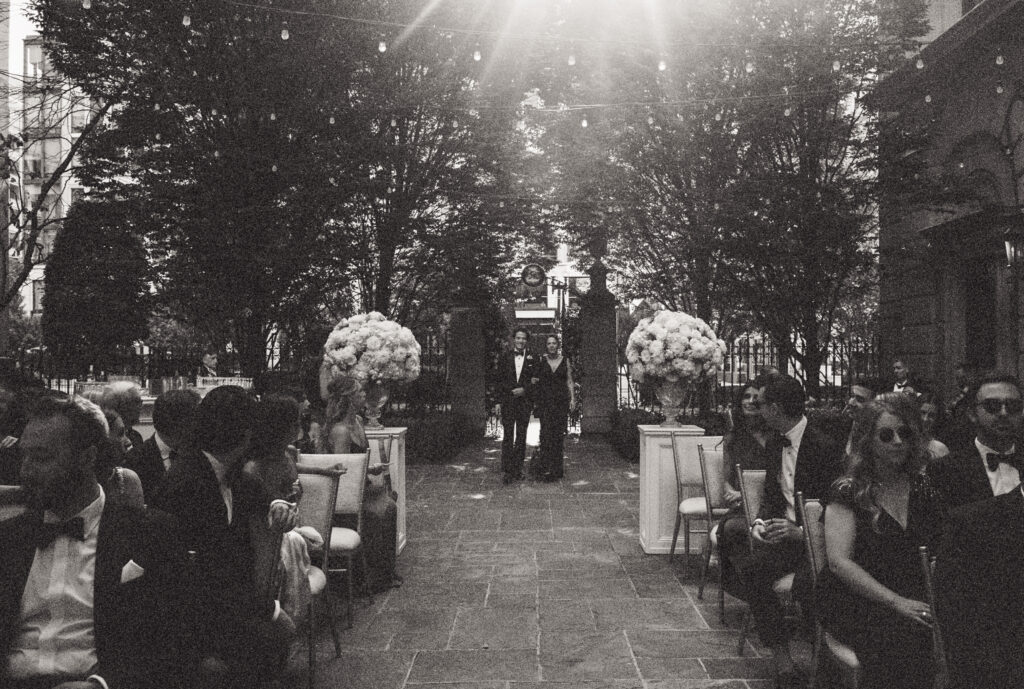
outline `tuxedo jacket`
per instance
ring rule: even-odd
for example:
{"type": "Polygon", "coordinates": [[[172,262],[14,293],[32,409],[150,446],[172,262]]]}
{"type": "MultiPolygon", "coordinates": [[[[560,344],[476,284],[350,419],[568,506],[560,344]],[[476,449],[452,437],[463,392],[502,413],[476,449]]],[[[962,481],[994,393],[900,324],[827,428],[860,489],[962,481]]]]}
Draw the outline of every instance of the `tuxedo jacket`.
{"type": "MultiPolygon", "coordinates": [[[[831,484],[844,473],[842,445],[809,423],[805,429],[798,451],[794,481],[794,499],[797,492],[802,492],[806,498],[824,499],[828,497],[831,484]]],[[[778,480],[782,467],[782,450],[781,435],[770,438],[767,446],[768,460],[762,505],[758,517],[764,519],[786,517],[788,505],[778,480]]]]}
{"type": "Polygon", "coordinates": [[[155,496],[154,505],[175,517],[180,541],[190,553],[189,587],[196,599],[192,623],[197,651],[218,652],[228,644],[233,649],[243,645],[245,635],[254,631],[255,624],[270,620],[274,610],[273,601],[259,597],[254,586],[255,558],[249,528],[250,519],[265,520],[269,503],[255,479],[240,472],[232,482],[232,522],[228,524],[227,511],[214,470],[206,458],[197,448],[184,451],[168,472],[163,489],[155,496]]]}
{"type": "Polygon", "coordinates": [[[144,496],[148,504],[153,504],[165,481],[166,471],[161,454],[154,435],[138,446],[134,446],[128,453],[125,460],[125,466],[134,471],[139,477],[142,484],[144,496]]]}
{"type": "Polygon", "coordinates": [[[972,438],[971,442],[962,444],[954,449],[945,457],[930,462],[927,467],[927,472],[946,505],[950,509],[982,500],[992,499],[993,495],[985,467],[972,438]]]}
{"type": "Polygon", "coordinates": [[[1017,489],[1006,494],[966,505],[954,511],[947,521],[942,544],[938,552],[934,576],[937,618],[944,642],[953,689],[1018,689],[1024,686],[1024,544],[1024,495],[1017,489]]]}
{"type": "Polygon", "coordinates": [[[531,386],[531,377],[538,361],[536,356],[527,348],[521,373],[517,377],[514,351],[503,353],[499,359],[496,379],[498,399],[503,406],[511,403],[516,399],[511,392],[516,388],[523,387],[527,393],[524,399],[528,398],[531,386]]]}
{"type": "MultiPolygon", "coordinates": [[[[178,580],[186,561],[184,550],[176,540],[168,516],[152,511],[145,512],[114,504],[107,501],[100,519],[95,566],[93,623],[98,666],[94,672],[106,680],[111,689],[142,689],[179,686],[183,669],[190,663],[183,654],[184,608],[188,600],[178,580]],[[132,560],[145,571],[138,578],[122,583],[122,568],[132,560]]],[[[21,601],[36,551],[32,533],[42,517],[39,512],[29,512],[0,523],[0,655],[0,686],[5,686],[6,658],[19,632],[21,601]]]]}

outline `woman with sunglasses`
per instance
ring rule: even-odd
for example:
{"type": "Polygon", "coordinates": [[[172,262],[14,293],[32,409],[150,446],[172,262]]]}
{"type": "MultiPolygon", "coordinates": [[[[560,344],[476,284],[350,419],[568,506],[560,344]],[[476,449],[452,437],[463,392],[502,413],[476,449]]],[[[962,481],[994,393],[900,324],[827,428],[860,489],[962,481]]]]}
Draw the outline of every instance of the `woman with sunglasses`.
{"type": "Polygon", "coordinates": [[[902,394],[883,394],[861,409],[851,468],[833,487],[824,516],[828,568],[819,583],[819,606],[826,628],[854,649],[863,668],[863,687],[932,688],[934,680],[932,645],[933,612],[929,607],[917,548],[923,545],[934,551],[944,517],[941,502],[922,470],[929,457],[922,441],[920,413],[914,399],[902,394]]]}

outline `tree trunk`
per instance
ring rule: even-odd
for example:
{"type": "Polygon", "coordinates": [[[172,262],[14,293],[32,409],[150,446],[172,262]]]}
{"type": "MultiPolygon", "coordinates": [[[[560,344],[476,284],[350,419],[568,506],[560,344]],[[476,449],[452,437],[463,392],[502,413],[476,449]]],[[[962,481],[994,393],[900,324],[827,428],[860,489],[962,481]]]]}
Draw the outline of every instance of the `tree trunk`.
{"type": "Polygon", "coordinates": [[[237,329],[237,341],[240,371],[241,376],[254,378],[264,371],[266,366],[266,345],[262,319],[254,314],[241,322],[237,329]]]}

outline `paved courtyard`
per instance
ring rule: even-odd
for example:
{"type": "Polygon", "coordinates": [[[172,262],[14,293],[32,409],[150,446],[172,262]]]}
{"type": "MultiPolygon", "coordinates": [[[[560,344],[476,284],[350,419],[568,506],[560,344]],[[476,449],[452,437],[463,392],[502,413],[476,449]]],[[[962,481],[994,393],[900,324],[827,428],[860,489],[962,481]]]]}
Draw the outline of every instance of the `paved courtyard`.
{"type": "Polygon", "coordinates": [[[736,656],[737,636],[745,607],[729,598],[726,626],[718,621],[715,584],[709,585],[703,602],[696,599],[697,557],[693,557],[687,578],[683,579],[681,557],[670,566],[666,556],[644,555],[638,543],[639,468],[624,461],[603,440],[567,438],[566,478],[558,484],[524,482],[506,487],[501,483],[499,442],[489,440],[473,445],[449,464],[408,468],[408,544],[398,561],[404,585],[357,605],[354,627],[342,634],[343,656],[337,660],[328,633],[318,643],[318,687],[372,689],[430,688],[449,689],[676,689],[706,687],[737,689],[771,686],[769,660],[748,642],[744,657],[736,656]]]}

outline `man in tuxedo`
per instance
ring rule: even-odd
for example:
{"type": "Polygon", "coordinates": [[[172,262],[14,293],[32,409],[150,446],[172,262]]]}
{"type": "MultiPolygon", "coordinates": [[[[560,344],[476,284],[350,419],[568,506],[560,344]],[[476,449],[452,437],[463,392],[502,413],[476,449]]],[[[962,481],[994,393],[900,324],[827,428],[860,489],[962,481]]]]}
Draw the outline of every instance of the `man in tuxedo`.
{"type": "Polygon", "coordinates": [[[513,334],[513,350],[501,356],[498,364],[497,389],[499,400],[499,412],[501,416],[503,429],[503,437],[501,458],[504,484],[523,479],[523,469],[526,451],[526,435],[531,413],[529,394],[529,382],[536,362],[534,357],[528,350],[529,333],[523,328],[516,328],[513,334]]]}
{"type": "Polygon", "coordinates": [[[218,377],[218,351],[214,348],[210,347],[205,350],[196,374],[196,378],[205,377],[218,377]]]}
{"type": "Polygon", "coordinates": [[[971,402],[967,414],[975,433],[973,441],[953,448],[948,456],[935,460],[928,465],[928,474],[950,508],[1012,492],[1020,484],[1021,476],[1016,444],[1024,419],[1024,401],[1019,381],[1014,377],[995,374],[981,378],[972,385],[966,396],[971,402]]]}
{"type": "Polygon", "coordinates": [[[925,382],[913,374],[911,370],[907,365],[904,359],[900,358],[894,360],[892,365],[893,377],[892,392],[904,392],[910,394],[914,394],[922,392],[925,387],[925,382]]]}
{"type": "Polygon", "coordinates": [[[805,412],[805,393],[799,381],[789,375],[769,378],[762,399],[762,417],[777,434],[768,441],[769,459],[760,511],[749,528],[749,538],[753,543],[752,553],[747,539],[735,538],[729,540],[727,555],[739,573],[745,599],[749,605],[762,643],[772,650],[778,685],[784,687],[801,686],[803,679],[794,664],[789,647],[790,636],[773,583],[787,574],[795,572],[794,596],[809,609],[812,598],[801,524],[795,508],[795,494],[801,491],[807,498],[826,498],[832,483],[843,471],[840,444],[809,424],[805,412]]]}
{"type": "Polygon", "coordinates": [[[169,390],[158,397],[154,404],[153,415],[154,434],[139,446],[133,446],[126,457],[125,466],[136,472],[142,484],[144,496],[148,502],[152,503],[163,486],[167,471],[182,448],[191,426],[193,416],[200,401],[199,395],[193,390],[169,390]]]}
{"type": "Polygon", "coordinates": [[[276,600],[260,596],[255,585],[255,564],[252,522],[266,524],[269,518],[273,528],[282,533],[294,527],[294,514],[283,500],[268,506],[266,495],[254,477],[241,472],[252,434],[251,422],[255,417],[255,404],[243,388],[223,385],[208,392],[196,409],[190,447],[168,471],[163,490],[157,495],[154,504],[177,518],[180,538],[190,553],[194,553],[192,590],[197,602],[197,613],[191,621],[192,636],[200,653],[207,686],[247,687],[279,671],[295,628],[276,600]]]}
{"type": "Polygon", "coordinates": [[[24,459],[21,471],[29,502],[28,511],[0,524],[0,680],[5,689],[96,689],[142,689],[179,686],[186,659],[180,656],[184,597],[180,597],[179,578],[186,561],[185,552],[176,541],[166,515],[147,513],[109,503],[93,472],[98,447],[106,436],[100,418],[88,410],[81,399],[49,394],[34,403],[20,441],[24,459]]]}
{"type": "Polygon", "coordinates": [[[951,689],[1018,689],[1024,686],[1024,528],[1024,495],[1019,487],[999,496],[972,503],[953,511],[948,520],[935,567],[936,613],[944,644],[951,689]]]}

